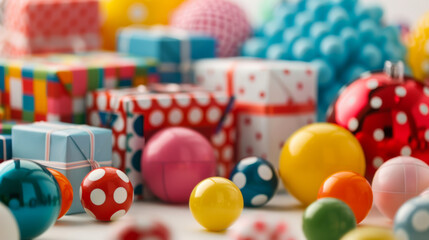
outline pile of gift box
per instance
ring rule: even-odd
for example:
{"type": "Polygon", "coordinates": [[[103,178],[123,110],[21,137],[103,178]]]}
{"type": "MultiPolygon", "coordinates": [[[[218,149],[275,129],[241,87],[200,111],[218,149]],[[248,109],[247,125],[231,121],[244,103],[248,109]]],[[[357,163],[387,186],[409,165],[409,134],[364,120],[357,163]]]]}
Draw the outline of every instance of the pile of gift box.
{"type": "MultiPolygon", "coordinates": [[[[277,168],[279,155],[284,143],[293,132],[325,115],[326,108],[335,97],[340,87],[349,83],[363,72],[380,69],[385,60],[404,60],[405,48],[400,42],[400,28],[382,26],[382,11],[378,8],[365,8],[355,1],[332,1],[304,0],[280,4],[269,21],[253,32],[244,11],[227,0],[152,1],[144,6],[143,1],[101,0],[8,0],[3,2],[0,53],[0,115],[2,119],[0,126],[0,159],[28,159],[47,165],[52,161],[70,166],[89,157],[89,134],[82,134],[81,127],[90,129],[97,144],[93,159],[103,166],[113,166],[127,173],[133,185],[136,199],[150,197],[142,176],[140,162],[145,143],[159,130],[176,126],[186,127],[197,131],[209,140],[215,152],[218,176],[228,177],[238,160],[250,156],[258,156],[268,160],[277,168]],[[55,122],[73,123],[73,130],[60,128],[55,122]],[[54,140],[47,146],[46,136],[52,133],[54,140]],[[46,159],[46,149],[50,149],[50,158],[46,159]]],[[[91,169],[88,164],[80,168],[66,167],[59,169],[72,183],[75,196],[79,196],[79,187],[83,178],[91,169]]],[[[77,198],[69,213],[84,212],[77,198]]]]}
{"type": "MultiPolygon", "coordinates": [[[[100,50],[102,39],[99,27],[108,28],[117,26],[104,26],[98,18],[107,10],[96,0],[74,1],[20,1],[8,1],[4,8],[4,29],[7,33],[2,51],[4,57],[0,64],[3,119],[7,122],[11,119],[27,123],[43,121],[83,124],[112,129],[112,156],[94,156],[97,161],[111,160],[114,166],[128,173],[135,188],[137,197],[142,197],[144,190],[139,163],[145,142],[158,130],[173,126],[189,127],[201,133],[212,142],[217,158],[219,175],[227,177],[238,159],[248,156],[258,155],[276,162],[283,143],[293,131],[315,120],[317,71],[308,63],[244,58],[214,58],[222,51],[215,37],[196,31],[190,31],[168,26],[130,26],[117,29],[116,36],[117,52],[100,50]],[[278,130],[279,125],[288,126],[278,130]]],[[[11,149],[10,135],[6,135],[6,158],[42,159],[24,144],[18,143],[11,149]],[[16,155],[24,147],[26,156],[16,155]]],[[[241,28],[235,29],[248,36],[237,38],[227,54],[232,57],[238,55],[240,46],[250,34],[250,26],[242,11],[241,28]]],[[[230,3],[215,3],[233,12],[242,10],[230,3]]],[[[61,156],[54,161],[71,161],[68,156],[61,156]]],[[[36,133],[41,126],[33,125],[36,133]]],[[[103,152],[111,149],[106,145],[103,152]]],[[[34,149],[44,149],[43,145],[34,149]]],[[[31,139],[31,131],[27,137],[31,139]]]]}

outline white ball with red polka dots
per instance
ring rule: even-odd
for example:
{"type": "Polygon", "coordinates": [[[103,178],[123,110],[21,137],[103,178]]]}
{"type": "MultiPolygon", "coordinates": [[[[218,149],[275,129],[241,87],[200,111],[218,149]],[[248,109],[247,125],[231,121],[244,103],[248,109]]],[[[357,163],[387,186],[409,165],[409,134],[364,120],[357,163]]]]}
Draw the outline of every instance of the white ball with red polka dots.
{"type": "Polygon", "coordinates": [[[125,215],[131,206],[134,197],[132,184],[126,174],[116,168],[110,167],[100,167],[90,172],[83,180],[80,187],[80,199],[85,212],[99,221],[114,221],[125,215]]]}
{"type": "Polygon", "coordinates": [[[296,235],[288,223],[284,221],[280,221],[270,218],[266,218],[266,216],[257,216],[253,218],[245,218],[239,221],[235,226],[235,228],[231,228],[229,232],[229,239],[234,240],[264,240],[268,239],[277,240],[297,240],[296,235]]]}

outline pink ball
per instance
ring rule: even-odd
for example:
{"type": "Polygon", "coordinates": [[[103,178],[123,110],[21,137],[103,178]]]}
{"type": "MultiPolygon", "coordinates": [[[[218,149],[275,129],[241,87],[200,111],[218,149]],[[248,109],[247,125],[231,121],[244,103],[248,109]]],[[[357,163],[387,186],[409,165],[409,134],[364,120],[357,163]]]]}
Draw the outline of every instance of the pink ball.
{"type": "Polygon", "coordinates": [[[408,200],[417,196],[429,186],[429,166],[424,162],[418,159],[412,157],[400,156],[387,161],[377,170],[373,179],[372,186],[374,198],[374,203],[382,214],[391,219],[393,219],[400,206],[408,200]]]}
{"type": "Polygon", "coordinates": [[[144,149],[142,157],[142,174],[148,187],[157,197],[166,202],[173,203],[187,203],[193,189],[199,182],[216,174],[216,161],[213,148],[207,139],[196,131],[180,127],[172,127],[160,131],[150,138],[144,149]]]}
{"type": "Polygon", "coordinates": [[[251,27],[243,10],[235,4],[226,0],[190,0],[182,4],[182,5],[173,13],[170,24],[175,27],[187,30],[194,32],[198,32],[206,34],[215,38],[218,44],[217,53],[218,57],[225,57],[236,56],[239,52],[239,48],[250,35],[251,31],[251,27]]]}

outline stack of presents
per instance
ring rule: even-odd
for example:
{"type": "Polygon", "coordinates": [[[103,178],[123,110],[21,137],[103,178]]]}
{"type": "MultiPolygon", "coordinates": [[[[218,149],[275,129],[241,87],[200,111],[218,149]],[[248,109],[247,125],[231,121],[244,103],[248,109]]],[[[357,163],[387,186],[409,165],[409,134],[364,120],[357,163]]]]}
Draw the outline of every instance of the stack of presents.
{"type": "MultiPolygon", "coordinates": [[[[218,175],[227,177],[237,161],[248,156],[259,156],[267,159],[276,166],[283,143],[294,131],[307,124],[315,121],[316,113],[317,72],[307,63],[245,58],[216,58],[217,39],[209,36],[168,27],[151,27],[133,26],[120,29],[116,32],[116,51],[100,50],[104,40],[100,32],[101,22],[99,0],[8,0],[4,6],[3,27],[2,31],[6,32],[2,39],[0,66],[0,92],[1,96],[0,161],[13,158],[29,159],[57,169],[70,179],[77,197],[80,183],[91,168],[84,160],[88,159],[91,131],[96,145],[94,159],[103,166],[114,166],[126,172],[132,181],[137,199],[145,198],[149,194],[145,188],[141,172],[140,161],[145,144],[152,135],[161,129],[173,126],[180,126],[194,129],[211,140],[218,163],[218,175]],[[44,141],[48,133],[52,141],[44,141]],[[51,149],[47,159],[45,149],[51,149]]],[[[70,213],[83,212],[78,199],[73,204],[70,213]]]]}

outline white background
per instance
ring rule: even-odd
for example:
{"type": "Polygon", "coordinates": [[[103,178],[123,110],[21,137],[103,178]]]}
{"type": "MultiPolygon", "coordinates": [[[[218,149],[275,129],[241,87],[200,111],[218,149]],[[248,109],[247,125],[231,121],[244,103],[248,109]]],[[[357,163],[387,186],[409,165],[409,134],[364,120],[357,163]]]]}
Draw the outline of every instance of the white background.
{"type": "MultiPolygon", "coordinates": [[[[424,13],[429,12],[429,0],[359,0],[364,4],[378,4],[383,6],[385,10],[385,20],[389,23],[407,23],[412,25],[416,23],[417,21],[424,13]]],[[[237,3],[245,9],[254,24],[259,21],[259,10],[263,2],[269,0],[230,0],[237,3]]]]}

